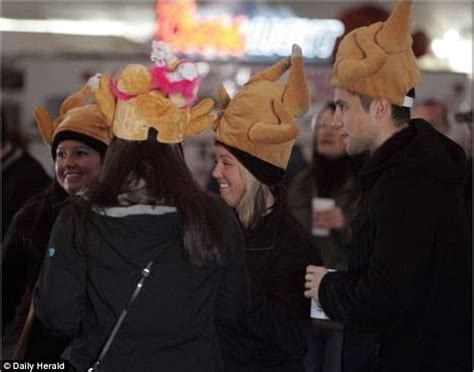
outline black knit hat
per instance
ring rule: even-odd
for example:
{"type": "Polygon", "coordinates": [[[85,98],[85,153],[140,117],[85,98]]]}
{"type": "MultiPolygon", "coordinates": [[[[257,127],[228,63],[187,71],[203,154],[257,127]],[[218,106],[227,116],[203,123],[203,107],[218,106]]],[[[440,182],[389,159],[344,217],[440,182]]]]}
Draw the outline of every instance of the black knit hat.
{"type": "Polygon", "coordinates": [[[81,133],[70,131],[62,131],[55,135],[53,141],[51,145],[51,153],[54,161],[56,158],[56,151],[58,146],[62,141],[67,140],[75,140],[83,143],[89,146],[100,153],[101,157],[103,157],[107,149],[107,144],[96,139],[92,137],[85,135],[81,133]]]}
{"type": "Polygon", "coordinates": [[[235,156],[238,160],[256,179],[265,184],[269,185],[273,185],[278,184],[282,180],[285,173],[285,169],[276,166],[258,158],[244,151],[239,149],[222,143],[223,142],[215,141],[215,145],[219,145],[224,147],[235,156]]]}

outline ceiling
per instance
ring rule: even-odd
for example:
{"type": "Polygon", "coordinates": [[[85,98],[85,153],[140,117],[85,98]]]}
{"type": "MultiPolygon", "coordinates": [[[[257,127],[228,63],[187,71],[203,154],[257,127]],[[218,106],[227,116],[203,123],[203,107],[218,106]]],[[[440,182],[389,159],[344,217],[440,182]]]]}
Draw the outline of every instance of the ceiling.
{"type": "MultiPolygon", "coordinates": [[[[85,0],[56,0],[23,2],[16,0],[2,0],[2,17],[9,18],[39,19],[54,18],[82,19],[87,18],[104,18],[136,20],[149,20],[154,18],[155,1],[149,0],[142,1],[132,0],[99,1],[85,0]]],[[[414,0],[414,15],[413,20],[414,28],[424,28],[431,36],[435,37],[450,27],[456,27],[466,33],[472,34],[472,0],[439,1],[414,0]]],[[[382,6],[389,10],[393,7],[393,2],[376,0],[366,1],[338,1],[334,2],[317,0],[309,1],[257,1],[257,6],[280,7],[285,7],[294,11],[297,16],[311,18],[332,18],[337,17],[341,10],[362,4],[370,3],[382,6]]],[[[203,6],[217,5],[232,10],[246,7],[247,2],[218,0],[220,1],[197,1],[203,6]]]]}
{"type": "MultiPolygon", "coordinates": [[[[155,18],[155,1],[149,0],[142,1],[130,0],[97,1],[87,0],[57,0],[25,2],[17,0],[2,0],[2,17],[20,19],[48,19],[53,18],[78,20],[91,19],[104,19],[146,23],[153,25],[155,18]]],[[[40,53],[65,50],[75,52],[86,51],[95,53],[99,51],[112,53],[124,51],[131,52],[143,52],[149,49],[147,45],[139,44],[117,38],[107,37],[95,37],[93,44],[90,37],[76,36],[33,34],[22,34],[2,33],[2,54],[40,53]]],[[[413,31],[422,30],[432,39],[441,38],[446,31],[452,28],[456,29],[463,38],[470,40],[472,46],[472,0],[444,1],[435,1],[415,0],[413,11],[413,31]]],[[[389,10],[393,7],[393,2],[387,2],[376,0],[361,2],[356,1],[346,2],[332,2],[316,0],[306,1],[275,1],[271,2],[263,1],[252,2],[228,1],[198,1],[200,7],[218,7],[235,14],[240,14],[250,7],[260,9],[274,9],[281,8],[299,17],[312,18],[337,18],[343,10],[365,3],[377,4],[389,10]]]]}

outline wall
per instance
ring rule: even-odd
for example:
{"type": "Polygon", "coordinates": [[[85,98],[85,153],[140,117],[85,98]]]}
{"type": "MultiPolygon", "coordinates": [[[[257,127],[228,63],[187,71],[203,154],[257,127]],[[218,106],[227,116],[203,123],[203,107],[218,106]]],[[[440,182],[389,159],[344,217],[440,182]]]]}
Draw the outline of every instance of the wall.
{"type": "MultiPolygon", "coordinates": [[[[117,55],[99,58],[70,57],[21,57],[6,62],[23,72],[24,85],[21,90],[4,90],[2,99],[20,104],[20,127],[30,141],[29,151],[38,158],[48,171],[52,174],[52,162],[49,151],[42,142],[33,119],[34,108],[38,105],[50,105],[49,109],[54,112],[63,98],[83,84],[85,75],[99,71],[115,74],[128,63],[148,63],[146,56],[117,55]]],[[[426,72],[420,85],[417,89],[417,101],[434,97],[446,101],[452,110],[456,110],[462,102],[471,102],[471,82],[465,75],[446,72],[426,72]]],[[[298,141],[301,145],[305,156],[309,158],[311,150],[311,120],[326,100],[332,99],[332,91],[329,85],[331,66],[319,66],[307,64],[307,75],[313,94],[313,104],[310,112],[300,120],[301,132],[298,141]]],[[[264,65],[222,61],[209,64],[209,74],[203,80],[201,91],[204,96],[215,96],[217,86],[223,82],[234,82],[239,72],[253,72],[264,67],[264,65]]],[[[205,183],[213,163],[212,146],[212,132],[189,140],[185,145],[185,154],[190,166],[201,183],[205,183]]]]}

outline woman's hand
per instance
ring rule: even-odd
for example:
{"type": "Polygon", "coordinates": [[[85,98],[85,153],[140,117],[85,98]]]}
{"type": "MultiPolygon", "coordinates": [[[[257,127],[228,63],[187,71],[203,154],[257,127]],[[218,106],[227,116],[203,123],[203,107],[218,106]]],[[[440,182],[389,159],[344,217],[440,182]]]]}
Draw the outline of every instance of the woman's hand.
{"type": "Polygon", "coordinates": [[[313,226],[318,228],[333,229],[342,229],[345,225],[345,219],[341,209],[338,207],[334,207],[334,208],[324,211],[313,212],[313,226]]]}

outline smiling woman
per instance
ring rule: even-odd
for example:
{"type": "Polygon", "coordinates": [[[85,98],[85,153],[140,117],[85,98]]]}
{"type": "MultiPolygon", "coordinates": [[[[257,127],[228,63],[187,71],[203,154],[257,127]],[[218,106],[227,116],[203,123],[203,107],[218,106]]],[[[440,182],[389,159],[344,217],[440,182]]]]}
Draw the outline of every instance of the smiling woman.
{"type": "Polygon", "coordinates": [[[219,188],[219,192],[221,196],[230,206],[234,208],[238,206],[245,192],[245,186],[242,177],[239,162],[224,146],[217,145],[215,148],[216,163],[212,173],[212,175],[217,181],[219,188]]]}
{"type": "Polygon", "coordinates": [[[45,142],[51,146],[51,153],[55,163],[55,179],[47,190],[29,200],[16,215],[4,239],[2,257],[3,279],[2,297],[3,301],[2,323],[4,332],[3,342],[5,357],[12,356],[17,359],[57,360],[69,340],[57,338],[48,333],[36,319],[31,302],[31,292],[36,282],[43,257],[46,251],[51,230],[64,199],[96,183],[100,176],[102,161],[111,138],[111,134],[105,119],[95,103],[87,104],[94,92],[94,79],[90,82],[64,101],[60,110],[60,116],[54,120],[44,108],[38,107],[35,114],[39,130],[45,142]],[[15,343],[16,347],[14,353],[10,354],[15,343]]]}
{"type": "Polygon", "coordinates": [[[215,152],[216,162],[212,175],[217,181],[221,198],[234,209],[244,232],[247,269],[250,275],[252,290],[249,310],[235,326],[218,328],[226,372],[264,372],[304,372],[303,360],[306,350],[305,327],[309,325],[309,304],[301,294],[303,286],[303,269],[306,263],[319,261],[316,252],[311,250],[310,237],[287,210],[285,202],[283,178],[298,129],[296,118],[301,116],[307,111],[309,104],[309,93],[304,74],[302,52],[295,44],[291,57],[254,74],[239,92],[231,100],[222,86],[219,92],[223,109],[215,126],[216,131],[215,152]],[[277,80],[291,66],[287,86],[277,80]]]}
{"type": "Polygon", "coordinates": [[[75,140],[64,140],[59,145],[56,152],[55,171],[58,183],[68,194],[73,194],[85,187],[90,186],[96,182],[99,178],[101,166],[101,155],[98,151],[83,143],[75,140]]]}

